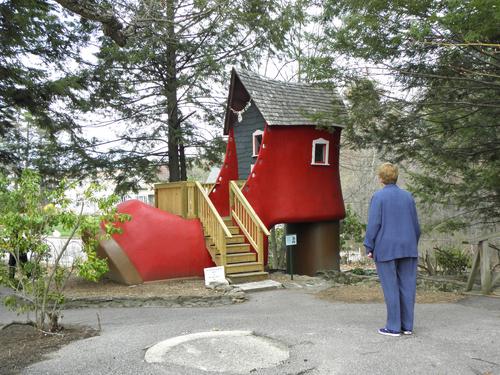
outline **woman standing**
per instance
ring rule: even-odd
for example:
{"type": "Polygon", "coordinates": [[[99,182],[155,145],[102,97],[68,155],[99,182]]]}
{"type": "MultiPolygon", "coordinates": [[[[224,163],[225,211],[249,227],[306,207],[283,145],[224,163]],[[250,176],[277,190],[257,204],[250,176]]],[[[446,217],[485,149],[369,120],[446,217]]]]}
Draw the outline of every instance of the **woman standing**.
{"type": "Polygon", "coordinates": [[[384,295],[387,311],[387,319],[385,327],[378,330],[380,334],[392,336],[409,335],[413,333],[414,311],[418,257],[417,247],[420,234],[420,229],[414,199],[410,193],[400,188],[396,184],[398,177],[398,168],[390,163],[383,163],[378,170],[378,177],[384,187],[373,195],[369,209],[368,222],[364,244],[368,257],[374,259],[384,295]]]}

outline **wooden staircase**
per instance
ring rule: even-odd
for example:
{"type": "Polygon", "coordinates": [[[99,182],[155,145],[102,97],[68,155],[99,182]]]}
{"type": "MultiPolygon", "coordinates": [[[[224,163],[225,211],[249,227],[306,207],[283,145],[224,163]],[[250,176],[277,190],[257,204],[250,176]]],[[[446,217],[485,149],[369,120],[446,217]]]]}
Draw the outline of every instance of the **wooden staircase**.
{"type": "Polygon", "coordinates": [[[229,181],[230,195],[230,217],[222,218],[209,197],[209,192],[213,185],[201,183],[197,181],[184,181],[182,182],[168,183],[155,185],[155,197],[156,207],[171,213],[190,219],[196,218],[200,220],[204,230],[206,246],[213,260],[216,265],[225,267],[226,277],[233,283],[241,283],[268,279],[268,273],[264,271],[264,262],[265,242],[270,233],[246,199],[236,181],[229,181]]]}
{"type": "Polygon", "coordinates": [[[230,217],[226,217],[222,219],[233,237],[226,237],[226,264],[222,264],[221,256],[211,238],[205,233],[205,238],[208,249],[214,262],[219,266],[225,265],[226,276],[232,284],[236,284],[246,282],[258,281],[268,279],[268,272],[264,272],[263,265],[257,262],[257,254],[251,250],[251,246],[246,242],[246,238],[241,232],[240,228],[236,225],[230,217]]]}

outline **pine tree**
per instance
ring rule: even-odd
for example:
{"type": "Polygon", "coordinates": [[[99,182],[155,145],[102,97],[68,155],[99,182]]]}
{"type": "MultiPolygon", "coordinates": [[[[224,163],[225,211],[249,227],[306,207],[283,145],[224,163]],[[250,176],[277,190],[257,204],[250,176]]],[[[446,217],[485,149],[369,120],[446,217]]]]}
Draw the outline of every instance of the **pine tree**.
{"type": "Polygon", "coordinates": [[[86,158],[88,142],[83,139],[80,126],[73,120],[72,111],[85,105],[84,94],[86,87],[85,77],[69,67],[79,63],[81,49],[88,41],[92,28],[89,24],[63,14],[62,8],[45,1],[25,0],[0,2],[0,169],[19,175],[21,170],[26,167],[37,168],[46,177],[57,179],[62,174],[82,174],[82,159],[86,158]]]}
{"type": "MultiPolygon", "coordinates": [[[[183,0],[167,0],[163,2],[153,2],[143,1],[126,5],[116,1],[100,2],[57,0],[60,4],[83,17],[102,23],[104,35],[111,37],[102,39],[98,65],[93,72],[95,84],[92,97],[94,105],[119,111],[123,119],[127,120],[127,130],[122,139],[134,143],[138,161],[147,156],[155,156],[158,163],[168,159],[170,181],[186,179],[186,148],[204,146],[203,132],[199,130],[200,123],[222,124],[222,105],[223,99],[217,89],[227,83],[228,67],[233,64],[248,66],[258,60],[263,51],[273,53],[284,48],[284,33],[292,26],[292,6],[275,1],[183,0]],[[118,14],[128,22],[120,21],[118,14]]],[[[217,138],[209,147],[221,144],[217,138]]]]}
{"type": "Polygon", "coordinates": [[[308,72],[314,79],[329,80],[344,86],[350,114],[335,120],[348,123],[345,134],[352,147],[376,147],[389,159],[396,162],[403,161],[410,167],[412,188],[421,199],[430,205],[439,204],[455,207],[459,216],[448,218],[449,225],[494,224],[500,220],[500,9],[497,0],[465,1],[380,1],[326,1],[319,21],[324,28],[324,34],[316,40],[323,55],[309,61],[308,72]]]}

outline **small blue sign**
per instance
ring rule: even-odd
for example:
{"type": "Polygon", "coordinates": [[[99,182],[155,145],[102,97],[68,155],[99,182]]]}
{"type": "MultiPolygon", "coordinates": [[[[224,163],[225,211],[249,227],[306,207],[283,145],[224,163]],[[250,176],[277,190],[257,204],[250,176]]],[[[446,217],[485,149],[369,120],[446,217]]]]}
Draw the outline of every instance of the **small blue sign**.
{"type": "Polygon", "coordinates": [[[298,244],[297,243],[297,236],[296,234],[292,234],[290,235],[286,235],[286,246],[290,246],[298,244]]]}

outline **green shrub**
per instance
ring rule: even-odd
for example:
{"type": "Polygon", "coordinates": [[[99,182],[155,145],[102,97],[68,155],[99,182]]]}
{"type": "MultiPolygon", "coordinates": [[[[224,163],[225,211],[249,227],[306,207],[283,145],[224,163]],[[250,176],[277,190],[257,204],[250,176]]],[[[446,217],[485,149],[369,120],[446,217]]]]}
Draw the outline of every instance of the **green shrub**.
{"type": "Polygon", "coordinates": [[[445,275],[456,275],[461,274],[466,271],[470,264],[471,259],[469,255],[464,252],[460,249],[454,247],[436,248],[435,257],[437,265],[442,271],[445,275]]]}
{"type": "Polygon", "coordinates": [[[36,327],[41,330],[54,332],[60,329],[59,322],[64,301],[64,287],[74,271],[87,280],[96,281],[109,269],[106,260],[98,258],[96,251],[98,242],[122,231],[116,223],[130,220],[130,216],[116,212],[117,196],[99,197],[100,187],[92,183],[76,200],[76,211],[71,206],[72,202],[66,196],[67,191],[75,188],[76,184],[63,180],[59,185],[49,189],[45,187],[39,174],[30,170],[24,170],[20,178],[0,175],[0,260],[4,257],[13,257],[16,261],[17,267],[7,267],[0,263],[0,283],[12,289],[11,295],[2,299],[7,307],[19,313],[34,312],[36,327]],[[77,257],[70,266],[64,265],[62,259],[74,237],[80,237],[84,233],[88,238],[83,243],[83,256],[77,257]],[[63,240],[61,249],[52,248],[53,244],[46,240],[57,228],[66,231],[69,236],[63,240]],[[95,215],[83,215],[85,204],[93,204],[99,208],[95,215]],[[27,260],[22,262],[23,253],[27,260]],[[103,221],[105,225],[101,228],[103,221]]]}
{"type": "Polygon", "coordinates": [[[365,270],[359,267],[357,267],[353,269],[350,271],[354,274],[359,275],[365,275],[365,270]]]}
{"type": "Polygon", "coordinates": [[[345,249],[348,241],[363,242],[363,234],[366,226],[362,223],[360,218],[348,204],[345,212],[346,214],[345,218],[341,221],[340,230],[340,243],[341,249],[345,249]]]}

